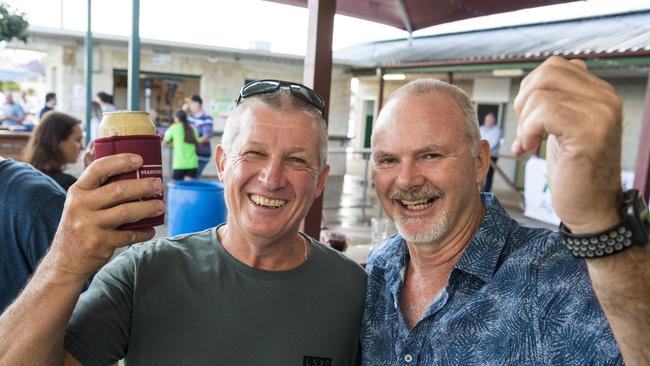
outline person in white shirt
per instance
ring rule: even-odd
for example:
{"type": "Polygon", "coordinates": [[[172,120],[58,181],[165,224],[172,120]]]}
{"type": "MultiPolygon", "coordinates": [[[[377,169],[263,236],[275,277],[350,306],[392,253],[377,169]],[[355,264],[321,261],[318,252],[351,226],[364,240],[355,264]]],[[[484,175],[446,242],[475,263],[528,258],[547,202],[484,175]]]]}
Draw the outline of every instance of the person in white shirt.
{"type": "Polygon", "coordinates": [[[498,159],[499,146],[502,135],[502,131],[496,124],[496,119],[494,114],[490,112],[485,115],[484,122],[480,127],[481,138],[488,141],[490,148],[492,164],[491,164],[488,173],[486,177],[483,191],[490,192],[492,186],[494,170],[492,165],[496,163],[498,159]]]}

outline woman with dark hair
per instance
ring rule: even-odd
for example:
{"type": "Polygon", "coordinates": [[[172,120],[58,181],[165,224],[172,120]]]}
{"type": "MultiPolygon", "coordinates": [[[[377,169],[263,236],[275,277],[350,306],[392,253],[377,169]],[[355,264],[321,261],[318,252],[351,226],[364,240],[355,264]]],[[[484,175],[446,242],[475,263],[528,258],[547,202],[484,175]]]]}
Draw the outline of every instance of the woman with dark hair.
{"type": "Polygon", "coordinates": [[[180,109],[175,112],[174,122],[167,130],[162,141],[167,146],[173,148],[172,169],[173,167],[173,180],[182,180],[186,177],[193,179],[197,178],[198,158],[196,151],[196,146],[199,137],[197,131],[192,127],[187,118],[187,113],[180,109]]]}
{"type": "Polygon", "coordinates": [[[67,191],[70,186],[76,182],[76,177],[62,172],[66,165],[76,163],[79,153],[83,150],[81,121],[69,115],[60,112],[50,111],[45,114],[31,136],[27,144],[24,155],[24,160],[53,179],[62,187],[67,191]]]}

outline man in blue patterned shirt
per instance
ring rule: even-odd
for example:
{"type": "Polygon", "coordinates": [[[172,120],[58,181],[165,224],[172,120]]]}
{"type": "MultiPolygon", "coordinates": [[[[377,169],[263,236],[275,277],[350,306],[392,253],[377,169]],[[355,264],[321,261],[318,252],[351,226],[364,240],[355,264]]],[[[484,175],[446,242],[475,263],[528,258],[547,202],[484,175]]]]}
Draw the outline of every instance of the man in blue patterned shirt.
{"type": "MultiPolygon", "coordinates": [[[[508,216],[494,196],[478,192],[490,162],[490,144],[481,140],[472,101],[461,89],[436,80],[417,80],[397,90],[380,114],[372,138],[373,162],[378,197],[399,232],[371,254],[367,268],[369,279],[362,333],[363,365],[607,365],[623,363],[621,351],[628,364],[648,364],[649,295],[648,285],[649,246],[640,246],[609,257],[585,261],[574,258],[554,231],[522,227],[508,216]]],[[[520,120],[513,153],[535,150],[545,133],[550,133],[547,155],[555,208],[566,226],[574,233],[596,233],[619,223],[620,187],[621,102],[611,86],[590,74],[582,62],[552,57],[525,78],[514,105],[520,120]]]]}

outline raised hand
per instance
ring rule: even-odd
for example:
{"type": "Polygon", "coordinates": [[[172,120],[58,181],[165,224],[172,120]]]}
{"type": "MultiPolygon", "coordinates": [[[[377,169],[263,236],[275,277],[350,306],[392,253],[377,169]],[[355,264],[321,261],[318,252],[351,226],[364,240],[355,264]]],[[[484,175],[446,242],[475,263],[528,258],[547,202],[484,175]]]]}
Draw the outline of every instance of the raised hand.
{"type": "Polygon", "coordinates": [[[111,176],[134,170],[142,165],[142,157],[132,154],[120,154],[99,159],[90,164],[76,183],[69,190],[61,220],[51,248],[51,254],[58,270],[82,278],[89,277],[109,260],[117,247],[148,240],[154,236],[154,229],[130,230],[115,230],[118,226],[145,218],[158,216],[164,212],[164,206],[161,200],[152,200],[129,202],[141,198],[159,195],[163,190],[162,182],[156,178],[122,180],[102,185],[111,176]]]}
{"type": "Polygon", "coordinates": [[[621,188],[620,164],[621,146],[622,102],[611,85],[589,73],[584,62],[577,60],[568,61],[560,57],[550,57],[523,80],[514,105],[519,118],[517,136],[512,148],[513,152],[517,154],[536,149],[545,134],[549,135],[547,143],[547,161],[554,209],[566,226],[575,233],[593,233],[608,229],[621,221],[619,215],[621,188]]]}

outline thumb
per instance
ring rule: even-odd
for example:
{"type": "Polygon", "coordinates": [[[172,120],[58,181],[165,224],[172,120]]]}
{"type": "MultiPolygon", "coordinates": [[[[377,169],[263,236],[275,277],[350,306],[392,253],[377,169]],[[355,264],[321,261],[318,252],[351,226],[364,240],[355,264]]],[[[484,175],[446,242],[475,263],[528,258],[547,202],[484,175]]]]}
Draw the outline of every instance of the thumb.
{"type": "Polygon", "coordinates": [[[579,59],[572,59],[568,61],[572,63],[572,64],[577,65],[586,70],[587,69],[588,69],[587,65],[583,60],[579,59]]]}

